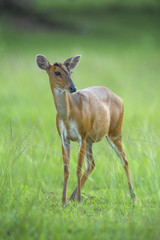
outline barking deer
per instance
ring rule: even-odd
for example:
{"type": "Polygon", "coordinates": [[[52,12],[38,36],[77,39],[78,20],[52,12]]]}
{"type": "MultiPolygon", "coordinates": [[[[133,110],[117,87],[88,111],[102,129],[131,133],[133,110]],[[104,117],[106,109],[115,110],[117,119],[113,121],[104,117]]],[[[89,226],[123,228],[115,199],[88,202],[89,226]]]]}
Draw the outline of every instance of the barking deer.
{"type": "Polygon", "coordinates": [[[136,201],[136,194],[134,193],[129,171],[128,162],[122,147],[122,127],[124,108],[121,98],[106,87],[90,87],[76,92],[76,88],[72,80],[71,74],[71,70],[76,67],[80,60],[81,55],[78,55],[68,59],[62,63],[57,62],[53,64],[50,63],[44,55],[37,55],[36,59],[37,65],[48,73],[51,88],[57,113],[56,120],[57,129],[62,141],[62,148],[64,168],[64,182],[62,200],[63,204],[66,204],[67,200],[67,188],[70,169],[69,171],[70,155],[70,141],[77,141],[79,145],[77,169],[76,171],[77,179],[77,185],[69,200],[72,201],[76,199],[81,203],[81,189],[88,177],[94,169],[95,165],[94,159],[92,153],[92,144],[99,141],[105,137],[120,159],[126,173],[130,192],[132,199],[136,201]],[[83,162],[85,162],[85,171],[82,177],[82,170],[83,162]]]}

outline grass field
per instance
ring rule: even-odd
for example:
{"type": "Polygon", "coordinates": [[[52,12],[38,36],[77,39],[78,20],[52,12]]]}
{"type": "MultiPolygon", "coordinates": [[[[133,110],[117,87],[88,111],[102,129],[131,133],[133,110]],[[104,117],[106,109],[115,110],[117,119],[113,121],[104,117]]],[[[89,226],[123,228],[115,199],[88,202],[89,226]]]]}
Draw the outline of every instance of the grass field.
{"type": "MultiPolygon", "coordinates": [[[[101,37],[97,35],[79,35],[59,33],[17,32],[0,28],[0,155],[0,239],[113,239],[159,239],[160,227],[160,133],[159,124],[160,120],[159,103],[160,75],[160,35],[157,21],[148,21],[148,26],[142,21],[131,30],[127,21],[115,26],[119,30],[116,34],[111,31],[114,26],[111,20],[112,27],[101,37]],[[36,67],[35,56],[39,53],[46,55],[51,62],[60,61],[77,54],[82,54],[82,58],[78,68],[74,70],[73,80],[78,89],[96,85],[108,86],[124,100],[125,108],[125,115],[123,127],[123,144],[129,162],[131,175],[135,191],[139,202],[136,204],[130,200],[126,176],[119,160],[105,140],[94,145],[93,151],[96,165],[95,169],[82,191],[83,200],[81,204],[75,203],[68,204],[65,209],[61,204],[61,198],[63,182],[63,170],[61,148],[61,143],[55,125],[55,118],[56,114],[47,74],[36,67]]],[[[68,191],[68,198],[76,184],[77,144],[73,143],[71,147],[71,158],[70,175],[68,191]]]]}

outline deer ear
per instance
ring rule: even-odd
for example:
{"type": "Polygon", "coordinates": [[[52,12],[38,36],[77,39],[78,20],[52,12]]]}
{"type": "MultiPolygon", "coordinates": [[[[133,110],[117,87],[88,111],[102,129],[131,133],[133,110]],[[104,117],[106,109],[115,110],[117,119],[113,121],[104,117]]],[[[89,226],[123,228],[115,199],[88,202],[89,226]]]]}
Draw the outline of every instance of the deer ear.
{"type": "Polygon", "coordinates": [[[49,61],[48,60],[45,56],[41,55],[37,55],[36,58],[36,62],[39,67],[40,68],[44,70],[47,70],[50,65],[49,61]]]}
{"type": "Polygon", "coordinates": [[[66,60],[64,63],[66,66],[67,67],[70,69],[71,69],[75,68],[78,64],[80,60],[81,56],[82,55],[77,55],[73,57],[66,60]]]}

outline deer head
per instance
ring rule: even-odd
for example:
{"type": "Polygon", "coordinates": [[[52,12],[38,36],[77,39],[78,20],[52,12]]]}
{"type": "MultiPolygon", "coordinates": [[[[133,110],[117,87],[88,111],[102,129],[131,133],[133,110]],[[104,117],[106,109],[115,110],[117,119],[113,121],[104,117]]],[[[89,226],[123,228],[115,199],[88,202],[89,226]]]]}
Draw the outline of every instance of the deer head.
{"type": "Polygon", "coordinates": [[[60,91],[66,91],[70,93],[72,93],[76,91],[76,88],[72,80],[71,73],[72,73],[71,70],[75,68],[78,64],[80,60],[80,55],[75,56],[66,60],[65,62],[61,63],[55,62],[57,63],[51,64],[50,63],[46,57],[42,55],[37,55],[36,60],[37,64],[41,69],[46,70],[49,76],[50,83],[52,88],[54,89],[55,88],[59,90],[60,91]]]}

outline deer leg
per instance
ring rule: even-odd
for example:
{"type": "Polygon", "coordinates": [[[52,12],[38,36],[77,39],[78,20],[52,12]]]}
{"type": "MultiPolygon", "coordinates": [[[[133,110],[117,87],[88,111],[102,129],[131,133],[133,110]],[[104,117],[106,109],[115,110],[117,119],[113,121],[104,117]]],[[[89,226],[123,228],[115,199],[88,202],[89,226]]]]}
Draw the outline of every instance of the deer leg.
{"type": "Polygon", "coordinates": [[[64,184],[63,189],[62,202],[65,206],[66,205],[67,199],[67,189],[69,174],[70,173],[69,166],[70,150],[70,144],[69,142],[67,143],[63,143],[62,146],[63,159],[64,169],[64,184]]]}
{"type": "MultiPolygon", "coordinates": [[[[95,164],[92,153],[92,146],[91,144],[87,144],[86,147],[85,158],[84,156],[85,164],[85,170],[83,175],[81,179],[81,188],[82,188],[89,176],[93,170],[95,166],[95,164]]],[[[74,201],[77,195],[77,185],[71,196],[69,200],[70,201],[74,201]]]]}
{"type": "Polygon", "coordinates": [[[95,167],[95,164],[92,152],[92,145],[87,145],[85,156],[85,171],[82,177],[81,182],[81,187],[84,185],[88,178],[91,173],[95,167]]]}
{"type": "Polygon", "coordinates": [[[131,180],[129,169],[129,166],[128,161],[123,150],[122,143],[121,139],[116,138],[114,139],[107,137],[107,139],[112,148],[113,148],[120,159],[124,168],[124,169],[126,173],[127,178],[130,192],[131,196],[131,198],[135,201],[137,201],[136,194],[134,193],[133,186],[131,180]]]}
{"type": "Polygon", "coordinates": [[[77,186],[71,196],[69,200],[70,201],[75,200],[76,195],[77,197],[77,199],[80,203],[81,201],[81,180],[82,168],[85,154],[86,146],[86,142],[87,141],[83,140],[80,145],[79,148],[78,157],[78,161],[76,173],[77,177],[77,186]]]}
{"type": "Polygon", "coordinates": [[[84,160],[85,153],[86,147],[86,141],[84,140],[83,139],[79,149],[78,157],[77,172],[76,170],[77,178],[77,198],[78,202],[81,202],[81,180],[82,168],[84,160]]]}

